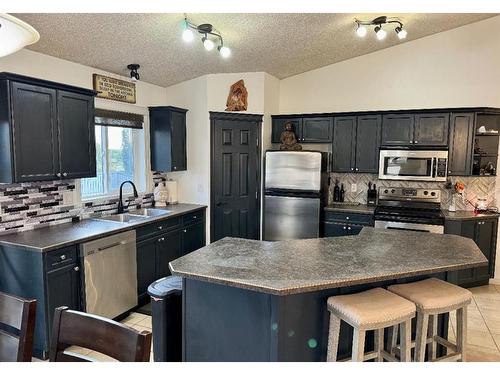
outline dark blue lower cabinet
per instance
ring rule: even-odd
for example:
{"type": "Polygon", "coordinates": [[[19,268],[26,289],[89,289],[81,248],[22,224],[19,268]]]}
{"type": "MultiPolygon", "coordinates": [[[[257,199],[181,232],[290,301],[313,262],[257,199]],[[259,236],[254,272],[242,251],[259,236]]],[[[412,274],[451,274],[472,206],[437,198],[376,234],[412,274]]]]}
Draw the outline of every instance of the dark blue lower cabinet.
{"type": "Polygon", "coordinates": [[[342,236],[355,235],[359,234],[363,227],[363,225],[358,224],[344,223],[340,223],[324,222],[324,237],[335,237],[342,236]]]}
{"type": "Polygon", "coordinates": [[[185,227],[182,231],[182,255],[185,255],[202,247],[206,246],[205,235],[205,222],[199,222],[199,223],[185,227]]]}

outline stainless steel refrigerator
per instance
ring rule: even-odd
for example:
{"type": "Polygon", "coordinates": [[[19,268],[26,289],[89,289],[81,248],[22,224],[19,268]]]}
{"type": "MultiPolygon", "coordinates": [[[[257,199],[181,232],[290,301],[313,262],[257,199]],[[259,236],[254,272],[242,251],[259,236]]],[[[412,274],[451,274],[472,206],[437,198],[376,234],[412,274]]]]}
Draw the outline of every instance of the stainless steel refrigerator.
{"type": "Polygon", "coordinates": [[[326,199],[326,155],[320,152],[310,151],[267,151],[265,157],[265,186],[264,209],[264,240],[274,241],[279,240],[313,238],[319,237],[320,231],[320,221],[323,205],[326,199]]]}

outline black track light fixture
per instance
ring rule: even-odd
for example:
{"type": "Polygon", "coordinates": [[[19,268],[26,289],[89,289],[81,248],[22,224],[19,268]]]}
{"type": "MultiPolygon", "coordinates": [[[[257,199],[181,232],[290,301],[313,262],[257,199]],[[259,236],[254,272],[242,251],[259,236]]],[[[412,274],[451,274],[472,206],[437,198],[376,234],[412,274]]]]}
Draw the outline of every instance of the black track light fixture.
{"type": "Polygon", "coordinates": [[[192,42],[194,38],[193,30],[198,32],[201,37],[201,41],[206,51],[212,51],[218,43],[217,49],[223,58],[228,58],[231,54],[231,50],[226,46],[224,46],[224,42],[221,34],[212,25],[207,23],[198,25],[196,25],[189,21],[185,15],[184,24],[184,29],[182,35],[183,40],[188,43],[192,42]]]}
{"type": "Polygon", "coordinates": [[[403,24],[399,19],[385,16],[381,16],[369,21],[355,20],[356,26],[357,24],[356,33],[357,35],[362,38],[366,36],[367,32],[367,26],[374,26],[374,31],[378,40],[382,40],[386,38],[387,34],[387,30],[384,30],[383,25],[394,24],[399,25],[394,29],[399,39],[405,39],[407,36],[407,32],[405,28],[404,30],[403,24]]]}
{"type": "Polygon", "coordinates": [[[138,72],[138,70],[140,67],[140,65],[138,64],[130,64],[126,67],[130,70],[130,77],[133,82],[140,80],[140,76],[138,72]]]}

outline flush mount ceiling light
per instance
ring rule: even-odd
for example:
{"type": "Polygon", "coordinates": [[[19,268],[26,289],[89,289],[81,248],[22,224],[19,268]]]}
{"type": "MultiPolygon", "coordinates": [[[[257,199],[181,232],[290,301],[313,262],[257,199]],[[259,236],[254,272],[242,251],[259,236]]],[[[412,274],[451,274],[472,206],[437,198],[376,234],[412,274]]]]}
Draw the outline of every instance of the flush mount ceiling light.
{"type": "Polygon", "coordinates": [[[140,80],[140,76],[138,72],[138,70],[140,67],[140,65],[138,64],[129,64],[126,68],[130,70],[130,77],[133,82],[140,80]]]}
{"type": "Polygon", "coordinates": [[[227,58],[231,55],[231,51],[228,47],[224,45],[223,39],[220,33],[210,24],[204,24],[196,25],[192,23],[185,16],[184,23],[184,29],[182,35],[183,40],[188,43],[194,41],[194,35],[193,30],[198,32],[201,37],[201,41],[206,51],[210,51],[214,49],[216,43],[218,44],[217,49],[223,58],[227,58]]]}
{"type": "Polygon", "coordinates": [[[40,39],[40,35],[33,27],[21,20],[8,14],[0,14],[0,57],[14,53],[27,46],[35,43],[40,39]]]}
{"type": "Polygon", "coordinates": [[[387,35],[387,31],[383,29],[383,25],[390,24],[397,24],[395,31],[397,35],[400,40],[407,38],[407,31],[403,27],[402,22],[395,18],[391,18],[384,16],[380,16],[371,21],[354,20],[357,26],[356,31],[357,36],[361,38],[366,36],[367,32],[367,26],[374,26],[374,31],[378,40],[382,40],[385,39],[387,35]]]}

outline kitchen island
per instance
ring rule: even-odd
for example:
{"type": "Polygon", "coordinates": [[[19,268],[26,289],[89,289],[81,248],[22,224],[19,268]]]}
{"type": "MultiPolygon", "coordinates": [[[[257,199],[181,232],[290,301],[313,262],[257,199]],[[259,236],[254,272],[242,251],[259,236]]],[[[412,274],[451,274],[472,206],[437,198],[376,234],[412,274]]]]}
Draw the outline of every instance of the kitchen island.
{"type": "MultiPolygon", "coordinates": [[[[356,236],[273,242],[228,238],[220,240],[170,263],[171,273],[183,277],[183,357],[185,361],[322,361],[326,359],[329,315],[326,306],[328,296],[359,292],[373,287],[413,281],[432,276],[451,281],[455,271],[487,264],[487,260],[472,240],[460,236],[365,228],[356,236]]],[[[339,347],[339,359],[349,356],[353,330],[343,323],[339,347]]],[[[446,315],[439,320],[439,334],[446,338],[448,325],[446,315]]],[[[373,343],[369,334],[366,343],[368,350],[373,343]]]]}

